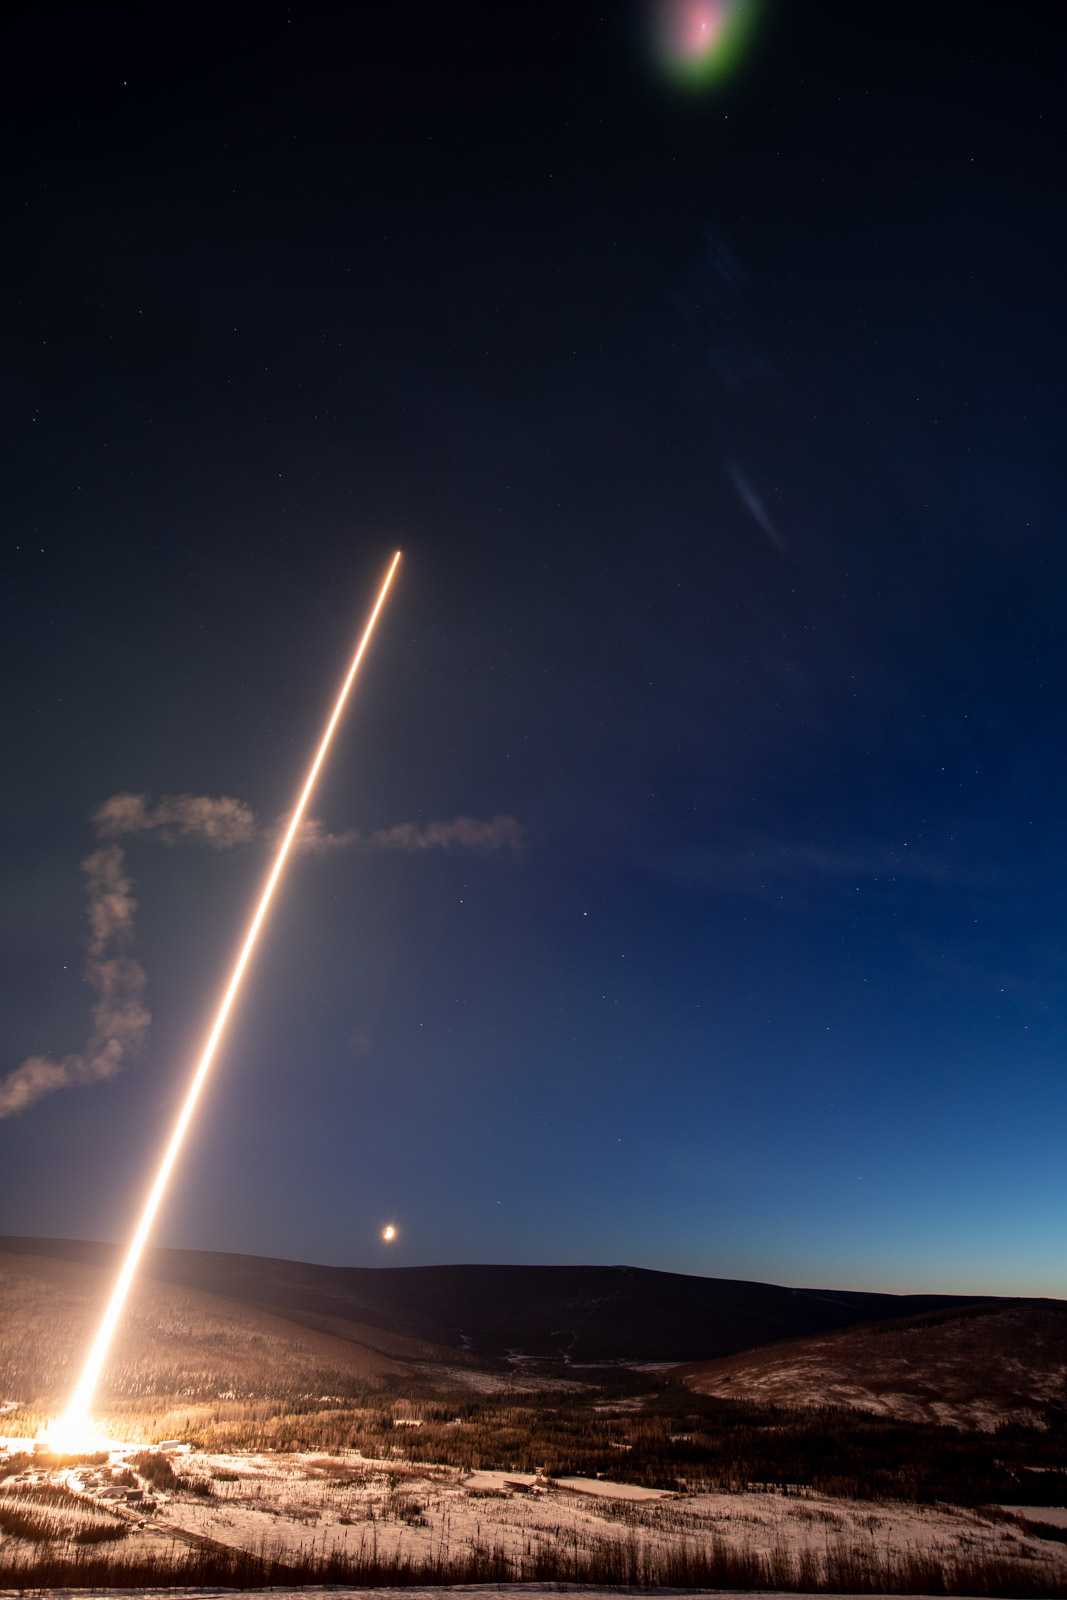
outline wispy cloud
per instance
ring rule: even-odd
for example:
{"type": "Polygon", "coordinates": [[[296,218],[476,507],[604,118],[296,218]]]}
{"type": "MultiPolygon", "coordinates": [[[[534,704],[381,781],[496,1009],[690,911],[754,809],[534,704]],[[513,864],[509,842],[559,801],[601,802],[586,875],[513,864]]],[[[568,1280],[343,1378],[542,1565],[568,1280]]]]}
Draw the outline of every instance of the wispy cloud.
{"type": "MultiPolygon", "coordinates": [[[[247,803],[229,796],[172,795],[153,803],[148,795],[122,792],[107,799],[92,814],[93,829],[104,843],[83,862],[88,897],[85,978],[97,995],[91,1011],[92,1033],[83,1050],[56,1060],[37,1055],[29,1057],[0,1081],[0,1119],[18,1113],[55,1091],[108,1079],[122,1071],[144,1046],[151,1016],[142,999],[147,980],[143,967],[130,953],[137,907],[123,849],[116,841],[130,837],[152,837],[170,846],[191,841],[222,851],[260,841],[275,841],[288,819],[262,826],[247,803]]],[[[434,849],[465,850],[481,854],[521,848],[527,834],[514,816],[498,815],[487,821],[461,815],[450,822],[403,823],[366,834],[351,830],[332,835],[318,818],[303,819],[292,848],[306,855],[324,855],[348,848],[414,854],[434,849]]]]}
{"type": "Polygon", "coordinates": [[[921,838],[895,845],[860,839],[840,845],[735,831],[717,843],[655,853],[647,858],[650,869],[687,884],[699,884],[719,894],[765,899],[778,904],[784,899],[855,906],[854,895],[894,896],[899,893],[939,890],[978,895],[996,889],[1001,876],[969,849],[924,848],[921,838]]]}
{"type": "Polygon", "coordinates": [[[772,544],[780,551],[784,551],[788,545],[788,539],[776,528],[762,500],[736,463],[728,462],[727,469],[735,489],[744,506],[772,544]]]}

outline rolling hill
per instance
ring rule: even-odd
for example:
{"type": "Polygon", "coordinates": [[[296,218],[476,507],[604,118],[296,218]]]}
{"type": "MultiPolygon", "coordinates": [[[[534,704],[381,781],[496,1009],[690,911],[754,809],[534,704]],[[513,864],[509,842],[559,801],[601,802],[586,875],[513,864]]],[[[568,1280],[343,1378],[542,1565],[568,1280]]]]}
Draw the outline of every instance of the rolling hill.
{"type": "Polygon", "coordinates": [[[842,1405],[905,1420],[947,1423],[969,1428],[991,1429],[1012,1419],[1067,1427],[1067,1302],[1053,1300],[998,1300],[823,1334],[683,1367],[678,1374],[698,1393],[793,1406],[842,1405]]]}
{"type": "MultiPolygon", "coordinates": [[[[401,1268],[340,1268],[222,1253],[158,1249],[146,1252],[140,1276],[143,1297],[151,1283],[210,1297],[232,1320],[239,1307],[361,1348],[369,1363],[441,1362],[499,1368],[517,1356],[567,1365],[625,1362],[670,1363],[714,1357],[843,1327],[970,1303],[964,1297],[887,1295],[795,1289],[752,1282],[690,1276],[627,1267],[462,1265],[401,1268]]],[[[9,1272],[13,1261],[53,1263],[53,1289],[67,1282],[58,1264],[82,1269],[79,1294],[105,1296],[108,1275],[117,1270],[119,1252],[115,1246],[80,1241],[0,1238],[0,1265],[9,1272]]]]}
{"type": "MultiPolygon", "coordinates": [[[[110,1398],[130,1401],[160,1395],[192,1399],[339,1396],[362,1392],[405,1370],[405,1365],[386,1353],[208,1293],[143,1278],[134,1284],[101,1391],[110,1398]]],[[[94,1333],[111,1280],[100,1267],[40,1256],[0,1254],[0,1400],[49,1406],[70,1394],[94,1333]]]]}

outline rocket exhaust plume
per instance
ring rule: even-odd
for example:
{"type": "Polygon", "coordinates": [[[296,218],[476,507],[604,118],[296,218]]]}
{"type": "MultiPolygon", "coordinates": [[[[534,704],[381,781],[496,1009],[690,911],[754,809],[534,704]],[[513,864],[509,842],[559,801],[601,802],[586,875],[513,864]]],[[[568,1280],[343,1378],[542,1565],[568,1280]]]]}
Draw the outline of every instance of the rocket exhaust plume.
{"type": "Polygon", "coordinates": [[[65,1414],[49,1428],[46,1437],[58,1449],[78,1449],[97,1442],[89,1417],[89,1407],[143,1249],[211,1064],[275,889],[349,693],[400,559],[400,551],[394,555],[280,846],[183,1105],[174,1128],[83,1371],[65,1414]]]}

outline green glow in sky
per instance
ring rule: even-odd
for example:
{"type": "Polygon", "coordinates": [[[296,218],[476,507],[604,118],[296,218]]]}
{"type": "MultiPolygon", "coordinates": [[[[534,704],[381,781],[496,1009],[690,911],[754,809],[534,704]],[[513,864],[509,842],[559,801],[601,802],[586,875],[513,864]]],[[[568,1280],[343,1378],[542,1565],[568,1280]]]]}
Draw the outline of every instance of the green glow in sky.
{"type": "Polygon", "coordinates": [[[655,12],[653,29],[656,51],[664,70],[679,84],[692,89],[702,89],[727,79],[743,58],[762,11],[758,0],[660,0],[655,12]]]}

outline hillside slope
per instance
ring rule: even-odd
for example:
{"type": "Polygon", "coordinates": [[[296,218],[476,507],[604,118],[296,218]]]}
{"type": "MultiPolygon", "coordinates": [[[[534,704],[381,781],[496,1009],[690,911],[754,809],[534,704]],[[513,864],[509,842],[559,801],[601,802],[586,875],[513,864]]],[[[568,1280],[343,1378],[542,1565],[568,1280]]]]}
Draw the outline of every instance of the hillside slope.
{"type": "MultiPolygon", "coordinates": [[[[102,1398],[133,1400],[149,1395],[180,1396],[190,1400],[342,1397],[378,1386],[386,1377],[405,1370],[400,1361],[356,1342],[298,1326],[289,1320],[200,1291],[142,1278],[133,1285],[101,1390],[102,1398]]],[[[92,1339],[112,1278],[97,1266],[28,1255],[0,1254],[0,1399],[47,1405],[68,1396],[92,1339]]]]}
{"type": "Polygon", "coordinates": [[[984,1302],[918,1317],[839,1331],[681,1368],[678,1374],[698,1393],[788,1405],[842,1405],[911,1421],[931,1421],[989,1430],[1010,1419],[1067,1426],[1067,1303],[1050,1299],[984,1302]]]}
{"type": "MultiPolygon", "coordinates": [[[[625,1267],[460,1265],[401,1268],[340,1268],[221,1253],[157,1249],[146,1252],[141,1277],[212,1295],[361,1343],[397,1360],[441,1359],[497,1364],[515,1355],[579,1365],[610,1361],[667,1362],[709,1358],[837,1328],[970,1303],[960,1296],[901,1296],[795,1289],[746,1281],[705,1278],[625,1267]]],[[[0,1238],[0,1253],[66,1261],[115,1271],[118,1259],[117,1247],[79,1241],[0,1238]]]]}

